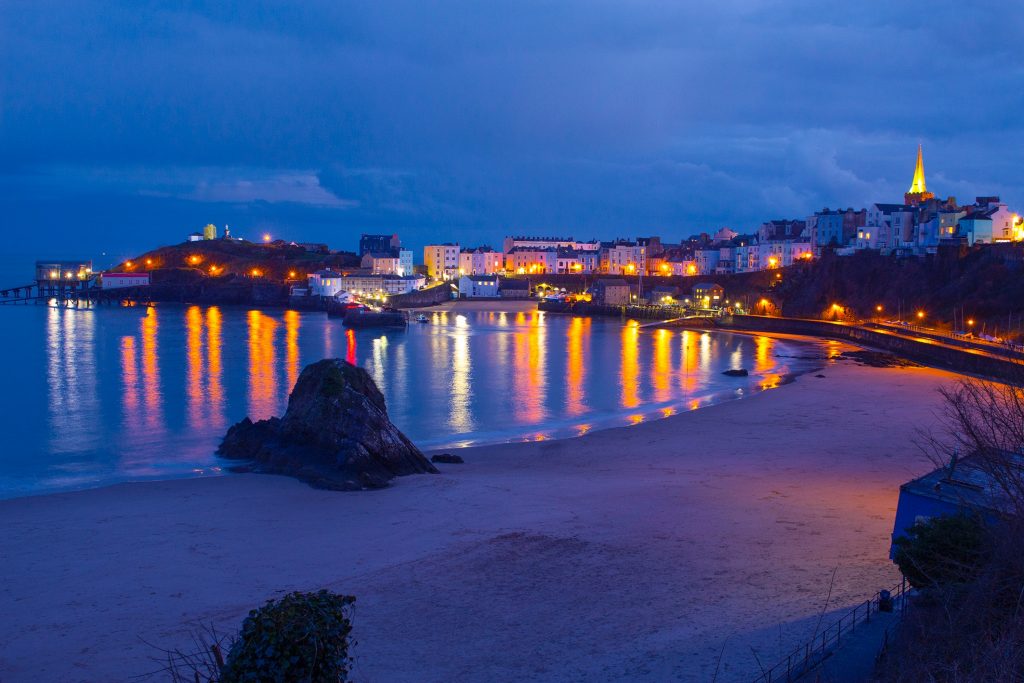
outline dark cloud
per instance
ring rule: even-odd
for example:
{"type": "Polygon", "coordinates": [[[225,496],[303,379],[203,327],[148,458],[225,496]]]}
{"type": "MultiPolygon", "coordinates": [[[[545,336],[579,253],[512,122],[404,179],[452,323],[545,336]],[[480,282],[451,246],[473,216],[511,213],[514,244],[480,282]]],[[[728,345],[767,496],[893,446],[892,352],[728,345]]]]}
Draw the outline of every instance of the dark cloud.
{"type": "MultiPolygon", "coordinates": [[[[806,215],[817,208],[898,199],[908,183],[917,142],[924,142],[931,190],[963,197],[994,192],[1020,207],[1024,172],[1011,151],[1024,143],[1024,61],[1018,58],[1024,8],[1012,2],[866,2],[830,7],[828,3],[737,0],[701,3],[571,1],[313,2],[12,2],[0,5],[0,209],[12,224],[31,223],[66,237],[70,249],[123,242],[134,249],[178,238],[210,220],[353,246],[360,230],[396,229],[415,245],[440,236],[497,243],[506,229],[530,229],[597,237],[655,232],[673,238],[725,224],[747,231],[763,218],[806,215]]],[[[28,251],[47,242],[30,230],[24,238],[28,251]]]]}

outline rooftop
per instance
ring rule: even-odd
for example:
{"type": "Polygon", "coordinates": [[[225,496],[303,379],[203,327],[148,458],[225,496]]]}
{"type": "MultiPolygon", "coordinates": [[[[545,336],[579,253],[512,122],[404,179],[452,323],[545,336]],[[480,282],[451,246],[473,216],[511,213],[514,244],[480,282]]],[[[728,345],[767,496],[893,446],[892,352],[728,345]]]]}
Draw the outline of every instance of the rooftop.
{"type": "Polygon", "coordinates": [[[991,472],[995,469],[1006,470],[1009,476],[1018,479],[1024,475],[1024,457],[1021,453],[997,452],[988,457],[977,453],[958,459],[954,456],[950,464],[902,485],[900,490],[932,499],[964,506],[986,509],[1007,509],[1009,505],[1004,491],[992,477],[991,472]]]}

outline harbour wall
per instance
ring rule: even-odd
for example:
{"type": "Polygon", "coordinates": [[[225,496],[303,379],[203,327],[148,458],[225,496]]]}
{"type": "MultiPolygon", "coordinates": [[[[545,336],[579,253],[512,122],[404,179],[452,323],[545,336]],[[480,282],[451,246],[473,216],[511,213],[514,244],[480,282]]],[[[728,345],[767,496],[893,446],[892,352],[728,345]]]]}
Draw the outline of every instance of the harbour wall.
{"type": "Polygon", "coordinates": [[[930,340],[921,341],[910,337],[885,333],[857,326],[816,320],[743,315],[732,315],[714,319],[714,328],[750,332],[775,333],[836,339],[887,351],[918,363],[952,371],[986,376],[999,379],[1017,381],[1024,379],[1024,367],[1021,362],[944,345],[930,340]]]}

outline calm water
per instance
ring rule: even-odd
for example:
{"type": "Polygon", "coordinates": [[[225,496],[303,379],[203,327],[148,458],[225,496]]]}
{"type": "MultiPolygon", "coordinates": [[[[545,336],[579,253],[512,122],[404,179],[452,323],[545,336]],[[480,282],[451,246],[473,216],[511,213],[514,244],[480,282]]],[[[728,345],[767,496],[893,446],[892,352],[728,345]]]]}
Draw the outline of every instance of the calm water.
{"type": "Polygon", "coordinates": [[[6,390],[0,394],[0,424],[6,444],[0,451],[0,497],[149,478],[167,478],[220,472],[214,451],[227,427],[247,415],[255,419],[283,413],[289,390],[304,365],[325,357],[342,357],[366,367],[383,391],[392,420],[424,449],[481,443],[578,435],[592,429],[639,422],[778,385],[786,374],[803,372],[817,365],[823,346],[758,337],[668,330],[642,330],[617,319],[564,318],[535,311],[432,313],[431,324],[412,324],[407,331],[350,331],[321,314],[199,307],[113,308],[74,310],[36,306],[0,307],[6,361],[6,390]],[[738,379],[720,375],[729,367],[748,367],[751,377],[738,379]]]}

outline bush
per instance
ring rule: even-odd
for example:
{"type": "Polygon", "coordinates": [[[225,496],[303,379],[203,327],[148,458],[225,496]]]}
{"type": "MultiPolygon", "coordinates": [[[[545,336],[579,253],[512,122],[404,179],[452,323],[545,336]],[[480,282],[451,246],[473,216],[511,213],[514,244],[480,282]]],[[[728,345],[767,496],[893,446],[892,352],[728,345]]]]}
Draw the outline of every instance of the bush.
{"type": "Polygon", "coordinates": [[[350,616],[355,597],[338,595],[323,590],[313,593],[293,592],[277,601],[268,601],[263,607],[251,611],[243,623],[239,637],[232,645],[220,677],[221,683],[251,682],[281,682],[336,683],[348,680],[350,634],[352,627],[350,616]]]}
{"type": "Polygon", "coordinates": [[[913,587],[921,589],[939,586],[949,587],[968,583],[976,579],[985,565],[985,529],[978,517],[963,515],[936,517],[924,522],[917,522],[907,530],[907,536],[896,539],[895,560],[901,571],[913,587]]]}

